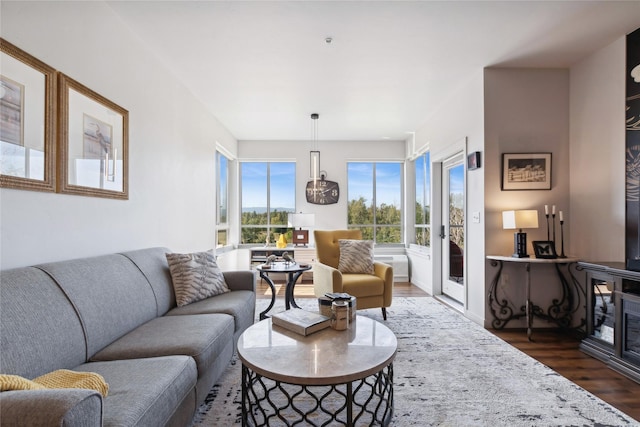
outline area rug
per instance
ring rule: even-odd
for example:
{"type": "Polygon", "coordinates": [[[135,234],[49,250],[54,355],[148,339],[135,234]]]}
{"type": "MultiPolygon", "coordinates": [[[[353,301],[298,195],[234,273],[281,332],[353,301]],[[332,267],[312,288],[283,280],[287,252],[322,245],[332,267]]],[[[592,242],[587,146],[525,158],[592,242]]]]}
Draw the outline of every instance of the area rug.
{"type": "MultiPolygon", "coordinates": [[[[383,321],[380,309],[361,310],[357,313],[383,322],[397,335],[398,349],[394,365],[394,409],[393,426],[510,426],[640,426],[638,422],[502,340],[448,307],[429,297],[414,298],[395,298],[388,312],[388,321],[383,321]]],[[[212,390],[194,419],[193,426],[229,426],[241,424],[240,362],[235,358],[212,390]]],[[[318,309],[314,299],[298,299],[298,304],[307,309],[318,309]]],[[[258,312],[266,307],[267,300],[258,300],[258,312]]],[[[277,302],[275,310],[281,309],[277,302]]]]}

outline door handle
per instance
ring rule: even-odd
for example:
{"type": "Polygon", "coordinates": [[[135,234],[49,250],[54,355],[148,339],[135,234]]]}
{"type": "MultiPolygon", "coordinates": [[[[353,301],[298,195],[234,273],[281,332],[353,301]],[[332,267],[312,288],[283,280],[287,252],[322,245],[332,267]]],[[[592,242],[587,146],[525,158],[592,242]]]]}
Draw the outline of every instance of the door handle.
{"type": "Polygon", "coordinates": [[[441,225],[441,229],[439,237],[440,236],[443,240],[446,236],[445,231],[445,225],[441,225]]]}

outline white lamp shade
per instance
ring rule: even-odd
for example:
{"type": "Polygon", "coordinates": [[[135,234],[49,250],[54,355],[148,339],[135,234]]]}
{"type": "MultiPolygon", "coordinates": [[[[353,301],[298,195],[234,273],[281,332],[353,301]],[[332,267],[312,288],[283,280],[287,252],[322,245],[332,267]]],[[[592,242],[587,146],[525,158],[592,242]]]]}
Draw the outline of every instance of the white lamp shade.
{"type": "Polygon", "coordinates": [[[295,213],[288,213],[288,227],[297,227],[299,228],[304,227],[313,227],[315,223],[315,214],[295,213]]]}
{"type": "Polygon", "coordinates": [[[503,229],[515,229],[538,228],[538,210],[512,210],[510,211],[503,211],[503,229]]]}

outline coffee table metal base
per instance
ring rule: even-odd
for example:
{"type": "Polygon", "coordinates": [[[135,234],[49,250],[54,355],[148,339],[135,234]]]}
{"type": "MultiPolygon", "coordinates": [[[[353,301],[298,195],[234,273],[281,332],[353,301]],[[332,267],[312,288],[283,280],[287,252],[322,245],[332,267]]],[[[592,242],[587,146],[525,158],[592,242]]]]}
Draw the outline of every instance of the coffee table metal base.
{"type": "Polygon", "coordinates": [[[322,426],[332,425],[351,426],[362,425],[389,426],[393,415],[393,365],[391,363],[376,374],[348,383],[333,385],[296,385],[273,380],[259,375],[243,365],[242,370],[242,426],[297,425],[322,426]]]}

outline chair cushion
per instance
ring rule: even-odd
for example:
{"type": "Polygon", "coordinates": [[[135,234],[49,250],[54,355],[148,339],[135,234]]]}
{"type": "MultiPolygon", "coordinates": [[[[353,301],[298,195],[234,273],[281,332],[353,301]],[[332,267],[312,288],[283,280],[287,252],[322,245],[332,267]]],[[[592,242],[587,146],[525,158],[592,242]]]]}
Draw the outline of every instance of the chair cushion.
{"type": "Polygon", "coordinates": [[[213,296],[228,292],[230,291],[224,279],[224,275],[216,263],[214,255],[211,251],[187,254],[167,253],[166,256],[171,274],[176,298],[176,302],[179,307],[213,296]]]}
{"type": "Polygon", "coordinates": [[[338,262],[338,270],[343,273],[373,274],[373,240],[363,240],[341,239],[337,241],[340,245],[340,259],[338,262]]]}
{"type": "Polygon", "coordinates": [[[367,274],[343,274],[342,281],[343,286],[342,291],[358,298],[363,297],[375,296],[384,294],[385,285],[384,280],[376,276],[367,274]]]}

